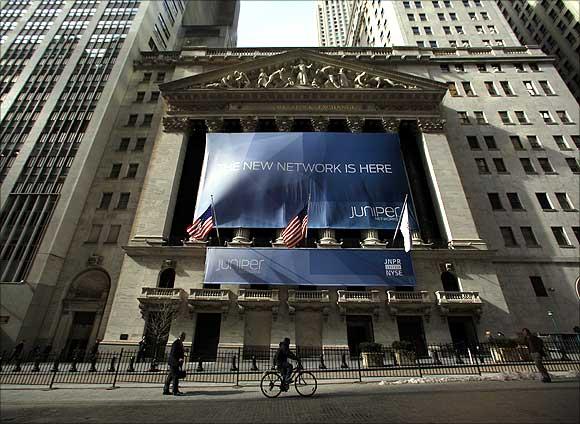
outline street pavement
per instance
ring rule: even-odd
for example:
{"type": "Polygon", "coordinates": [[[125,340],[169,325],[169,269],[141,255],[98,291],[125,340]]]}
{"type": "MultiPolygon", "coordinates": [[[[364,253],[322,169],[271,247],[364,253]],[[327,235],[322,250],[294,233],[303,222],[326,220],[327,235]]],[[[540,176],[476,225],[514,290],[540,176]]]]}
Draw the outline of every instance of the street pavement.
{"type": "Polygon", "coordinates": [[[576,423],[580,422],[580,382],[576,379],[566,379],[547,384],[536,381],[477,382],[409,385],[380,385],[376,382],[363,384],[320,384],[314,398],[300,398],[293,388],[276,399],[266,399],[257,387],[207,386],[183,388],[187,395],[180,397],[162,396],[160,387],[129,386],[108,390],[102,387],[62,388],[51,390],[41,388],[1,389],[0,394],[1,423],[29,422],[36,423],[56,422],[63,423],[74,422],[167,423],[176,422],[199,423],[394,423],[576,423]]]}

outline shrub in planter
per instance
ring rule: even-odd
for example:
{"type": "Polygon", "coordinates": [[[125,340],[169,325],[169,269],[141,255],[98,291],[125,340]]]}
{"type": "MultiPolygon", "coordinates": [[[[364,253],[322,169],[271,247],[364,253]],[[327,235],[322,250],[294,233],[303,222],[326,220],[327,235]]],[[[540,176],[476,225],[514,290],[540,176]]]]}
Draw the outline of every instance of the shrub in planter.
{"type": "Polygon", "coordinates": [[[395,358],[398,365],[405,365],[414,364],[416,356],[415,353],[415,347],[412,342],[407,341],[404,340],[400,341],[395,341],[391,344],[394,351],[395,358]]]}
{"type": "Polygon", "coordinates": [[[383,344],[378,343],[367,342],[359,344],[359,348],[362,356],[363,367],[380,367],[384,366],[383,344]]]}

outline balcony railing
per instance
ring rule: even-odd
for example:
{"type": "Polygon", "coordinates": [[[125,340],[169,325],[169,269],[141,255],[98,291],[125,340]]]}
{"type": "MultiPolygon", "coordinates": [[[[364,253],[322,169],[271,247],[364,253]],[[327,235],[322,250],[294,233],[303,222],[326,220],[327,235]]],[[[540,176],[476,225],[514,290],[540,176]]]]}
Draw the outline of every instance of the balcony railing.
{"type": "Polygon", "coordinates": [[[179,300],[183,297],[184,290],[179,288],[171,288],[149,287],[142,287],[142,297],[149,299],[170,299],[179,300]]]}
{"type": "Polygon", "coordinates": [[[288,303],[327,303],[330,301],[329,290],[298,290],[290,289],[288,292],[288,303]]]}
{"type": "Polygon", "coordinates": [[[478,291],[463,291],[459,292],[453,291],[436,291],[437,305],[448,304],[483,304],[478,291]]]}
{"type": "Polygon", "coordinates": [[[390,304],[404,304],[431,303],[431,298],[428,291],[414,291],[410,292],[394,291],[389,290],[387,293],[387,302],[390,304]]]}
{"type": "Polygon", "coordinates": [[[279,302],[279,291],[276,289],[265,290],[257,289],[240,289],[238,296],[238,301],[261,302],[279,302]]]}
{"type": "Polygon", "coordinates": [[[229,301],[230,299],[229,295],[230,291],[226,289],[218,289],[198,288],[190,289],[189,301],[192,302],[201,301],[210,302],[214,301],[219,302],[229,301]]]}
{"type": "Polygon", "coordinates": [[[363,291],[357,291],[337,290],[338,298],[338,303],[379,303],[380,301],[379,290],[363,291]]]}

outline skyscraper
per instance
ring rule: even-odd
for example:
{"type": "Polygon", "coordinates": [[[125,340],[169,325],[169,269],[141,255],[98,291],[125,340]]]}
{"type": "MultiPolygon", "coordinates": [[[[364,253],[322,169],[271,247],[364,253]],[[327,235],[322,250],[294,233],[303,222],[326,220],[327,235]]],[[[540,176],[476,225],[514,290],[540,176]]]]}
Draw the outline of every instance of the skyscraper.
{"type": "Polygon", "coordinates": [[[317,8],[318,40],[320,46],[345,46],[349,20],[351,9],[351,3],[346,1],[336,0],[318,0],[317,8]]]}
{"type": "Polygon", "coordinates": [[[580,37],[580,2],[573,0],[530,0],[518,1],[496,0],[498,6],[520,42],[525,45],[539,45],[547,55],[556,56],[555,66],[577,100],[580,101],[580,65],[577,52],[579,47],[580,37]]]}

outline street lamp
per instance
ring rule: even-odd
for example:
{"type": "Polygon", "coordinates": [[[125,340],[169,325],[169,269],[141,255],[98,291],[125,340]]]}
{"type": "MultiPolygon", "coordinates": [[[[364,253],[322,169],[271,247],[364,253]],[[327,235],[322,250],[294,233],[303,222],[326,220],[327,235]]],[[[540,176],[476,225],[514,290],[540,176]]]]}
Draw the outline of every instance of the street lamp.
{"type": "Polygon", "coordinates": [[[554,316],[553,312],[549,310],[548,312],[547,310],[547,316],[551,319],[555,329],[555,333],[558,334],[559,332],[559,330],[556,322],[554,316]]]}

